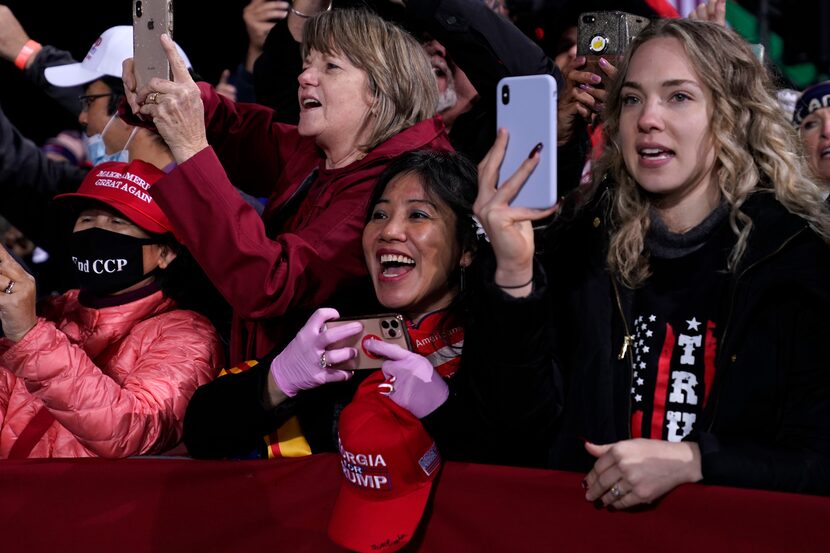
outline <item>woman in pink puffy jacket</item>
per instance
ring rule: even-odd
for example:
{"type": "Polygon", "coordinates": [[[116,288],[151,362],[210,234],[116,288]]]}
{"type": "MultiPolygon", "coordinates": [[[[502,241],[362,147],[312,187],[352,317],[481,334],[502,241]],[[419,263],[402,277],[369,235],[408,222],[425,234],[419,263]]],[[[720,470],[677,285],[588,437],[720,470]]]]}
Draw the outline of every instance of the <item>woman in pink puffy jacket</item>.
{"type": "Polygon", "coordinates": [[[172,238],[172,226],[147,191],[164,173],[144,162],[99,164],[87,176],[77,193],[70,194],[79,212],[70,241],[71,258],[80,288],[51,299],[36,316],[34,280],[4,249],[0,247],[0,321],[5,338],[0,339],[0,458],[55,457],[120,457],[168,452],[180,443],[185,407],[196,388],[212,379],[223,361],[220,344],[212,324],[203,316],[176,306],[173,282],[185,276],[177,266],[178,243],[172,238]]]}

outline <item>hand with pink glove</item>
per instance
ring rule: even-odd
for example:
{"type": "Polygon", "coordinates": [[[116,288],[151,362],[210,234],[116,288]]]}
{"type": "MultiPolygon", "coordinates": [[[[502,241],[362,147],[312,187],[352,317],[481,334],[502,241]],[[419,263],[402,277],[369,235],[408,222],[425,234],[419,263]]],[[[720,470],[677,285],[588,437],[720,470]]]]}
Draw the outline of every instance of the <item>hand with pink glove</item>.
{"type": "Polygon", "coordinates": [[[428,360],[419,354],[408,351],[396,345],[377,340],[369,340],[364,343],[364,347],[370,352],[387,359],[382,365],[382,371],[393,386],[385,385],[392,390],[386,395],[400,406],[406,409],[419,419],[425,417],[436,409],[446,401],[449,395],[449,389],[446,383],[428,360]]]}
{"type": "Polygon", "coordinates": [[[353,372],[332,367],[357,357],[357,351],[350,347],[327,349],[331,345],[344,339],[358,334],[363,330],[360,322],[354,322],[325,329],[325,322],[340,317],[336,309],[322,308],[314,312],[307,322],[289,344],[271,363],[270,372],[278,388],[288,397],[293,397],[301,390],[314,388],[326,383],[344,381],[350,379],[353,372]]]}

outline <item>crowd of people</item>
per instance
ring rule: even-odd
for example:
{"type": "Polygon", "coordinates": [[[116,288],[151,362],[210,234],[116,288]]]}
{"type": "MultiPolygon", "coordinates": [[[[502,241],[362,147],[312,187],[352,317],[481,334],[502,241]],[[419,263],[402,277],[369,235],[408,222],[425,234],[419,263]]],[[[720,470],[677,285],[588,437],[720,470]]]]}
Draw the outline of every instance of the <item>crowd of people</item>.
{"type": "Polygon", "coordinates": [[[623,58],[601,60],[596,75],[569,44],[549,56],[510,22],[503,7],[474,0],[406,1],[400,11],[408,29],[366,9],[340,8],[325,0],[253,0],[244,13],[251,42],[244,64],[214,87],[200,80],[180,46],[161,36],[173,77],[136,85],[130,26],[106,29],[83,61],[32,40],[2,5],[0,55],[15,63],[77,117],[87,136],[87,167],[55,159],[18,134],[0,111],[0,187],[11,190],[2,212],[34,242],[66,258],[72,283],[37,304],[36,281],[20,259],[0,247],[0,457],[122,457],[154,453],[221,459],[275,458],[340,451],[345,479],[330,535],[353,550],[397,550],[411,537],[442,459],[583,471],[584,499],[619,510],[653,502],[681,484],[695,482],[830,495],[830,359],[824,347],[830,308],[830,80],[807,88],[789,115],[778,105],[774,78],[746,42],[724,24],[724,0],[710,0],[685,19],[656,19],[634,38],[623,58]],[[499,183],[509,132],[496,127],[496,84],[503,76],[552,75],[559,85],[558,144],[540,144],[499,183]],[[557,148],[560,202],[544,210],[510,206],[546,148],[557,148]],[[358,316],[398,313],[409,348],[366,337],[358,316]],[[361,370],[361,356],[378,360],[380,370],[361,370]],[[373,509],[386,530],[365,524],[373,509]],[[510,436],[510,447],[495,447],[495,436],[510,436]]]}

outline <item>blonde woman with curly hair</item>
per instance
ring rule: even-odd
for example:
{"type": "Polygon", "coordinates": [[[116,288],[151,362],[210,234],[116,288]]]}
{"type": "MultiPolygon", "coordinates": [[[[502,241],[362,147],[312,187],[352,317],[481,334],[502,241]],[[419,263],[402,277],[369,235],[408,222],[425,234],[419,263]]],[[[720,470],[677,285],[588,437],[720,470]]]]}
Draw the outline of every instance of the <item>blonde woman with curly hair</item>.
{"type": "Polygon", "coordinates": [[[491,425],[515,428],[528,444],[521,457],[554,468],[588,471],[583,483],[586,499],[619,509],[652,502],[682,483],[698,482],[812,493],[830,493],[830,358],[824,343],[830,331],[830,249],[830,215],[799,151],[796,134],[778,109],[766,71],[739,36],[715,24],[680,20],[656,21],[636,38],[608,90],[606,112],[607,149],[598,165],[597,183],[585,201],[567,201],[539,241],[535,265],[532,220],[546,214],[509,207],[508,202],[537,162],[534,155],[497,193],[492,189],[507,137],[502,133],[480,168],[480,193],[476,210],[486,230],[499,230],[489,298],[493,315],[493,336],[466,336],[464,356],[489,355],[486,344],[499,340],[512,346],[502,365],[478,373],[467,383],[491,425]]]}

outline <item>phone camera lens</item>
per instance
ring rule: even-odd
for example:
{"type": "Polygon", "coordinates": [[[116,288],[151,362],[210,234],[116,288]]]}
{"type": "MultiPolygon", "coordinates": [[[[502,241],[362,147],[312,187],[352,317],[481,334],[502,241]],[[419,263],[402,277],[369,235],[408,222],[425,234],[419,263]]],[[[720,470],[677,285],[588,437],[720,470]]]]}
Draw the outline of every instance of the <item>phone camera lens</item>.
{"type": "Polygon", "coordinates": [[[385,320],[381,321],[381,327],[384,329],[388,329],[389,327],[389,322],[385,320]]]}
{"type": "Polygon", "coordinates": [[[591,24],[595,23],[596,19],[596,17],[592,15],[584,15],[582,19],[583,23],[590,24],[591,24]]]}
{"type": "Polygon", "coordinates": [[[399,324],[397,320],[391,320],[390,323],[391,327],[394,328],[398,328],[399,324]]]}
{"type": "Polygon", "coordinates": [[[502,88],[501,95],[501,99],[503,104],[506,105],[509,103],[510,99],[510,91],[509,86],[505,85],[502,88]]]}
{"type": "Polygon", "coordinates": [[[135,9],[136,17],[140,18],[143,15],[142,2],[139,0],[135,2],[135,9]]]}
{"type": "Polygon", "coordinates": [[[388,332],[389,336],[393,338],[397,336],[397,331],[393,329],[390,329],[388,332]]]}

